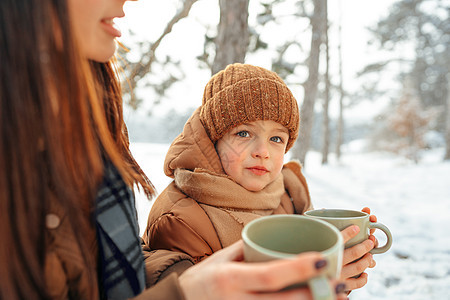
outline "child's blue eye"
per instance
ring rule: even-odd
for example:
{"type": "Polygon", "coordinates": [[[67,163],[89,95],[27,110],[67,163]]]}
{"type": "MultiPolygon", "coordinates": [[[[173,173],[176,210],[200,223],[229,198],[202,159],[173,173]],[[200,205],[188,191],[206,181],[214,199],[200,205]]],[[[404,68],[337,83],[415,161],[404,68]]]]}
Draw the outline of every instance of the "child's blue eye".
{"type": "Polygon", "coordinates": [[[276,136],[272,137],[271,136],[270,140],[277,143],[282,143],[283,141],[284,140],[280,137],[276,136]]]}
{"type": "Polygon", "coordinates": [[[245,131],[240,131],[235,134],[241,137],[249,137],[249,132],[245,131]]]}

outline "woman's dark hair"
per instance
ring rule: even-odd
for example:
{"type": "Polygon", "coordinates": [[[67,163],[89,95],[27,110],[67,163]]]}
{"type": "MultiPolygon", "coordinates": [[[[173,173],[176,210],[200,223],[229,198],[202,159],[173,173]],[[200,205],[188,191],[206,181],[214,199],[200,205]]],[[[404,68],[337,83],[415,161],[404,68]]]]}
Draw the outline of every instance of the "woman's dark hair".
{"type": "MultiPolygon", "coordinates": [[[[66,0],[2,0],[0,6],[0,230],[0,299],[38,299],[47,298],[44,270],[46,248],[45,218],[52,198],[65,210],[74,232],[91,278],[96,279],[96,253],[89,253],[83,234],[94,229],[92,217],[96,191],[103,174],[103,160],[108,159],[114,163],[129,186],[139,184],[150,199],[155,189],[133,158],[128,147],[128,140],[122,114],[122,103],[116,70],[113,61],[106,63],[89,62],[81,56],[71,31],[66,0]]],[[[97,293],[97,287],[93,285],[91,293],[97,293]]]]}

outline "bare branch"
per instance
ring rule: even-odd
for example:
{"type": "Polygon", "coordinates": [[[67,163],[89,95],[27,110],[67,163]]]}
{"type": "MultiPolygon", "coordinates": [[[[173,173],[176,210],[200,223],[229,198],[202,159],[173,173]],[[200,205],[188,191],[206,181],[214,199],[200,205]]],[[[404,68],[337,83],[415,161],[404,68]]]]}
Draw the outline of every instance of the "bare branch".
{"type": "Polygon", "coordinates": [[[176,13],[167,25],[165,29],[158,39],[154,43],[149,46],[148,50],[145,51],[146,53],[139,62],[130,64],[131,69],[129,77],[129,84],[127,92],[131,92],[128,89],[136,87],[136,83],[148,73],[151,72],[151,68],[153,63],[156,59],[155,53],[157,49],[160,45],[162,41],[172,30],[175,24],[181,20],[188,16],[193,4],[199,0],[185,0],[181,9],[176,12],[176,13]]]}

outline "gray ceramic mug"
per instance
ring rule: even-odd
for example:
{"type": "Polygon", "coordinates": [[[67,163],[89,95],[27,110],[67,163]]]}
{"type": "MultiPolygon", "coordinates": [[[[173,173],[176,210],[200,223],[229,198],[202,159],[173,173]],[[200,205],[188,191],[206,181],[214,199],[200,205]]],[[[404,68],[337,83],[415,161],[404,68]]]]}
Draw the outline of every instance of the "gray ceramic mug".
{"type": "Polygon", "coordinates": [[[248,223],[244,228],[242,232],[242,236],[244,243],[244,257],[246,262],[259,262],[268,261],[276,259],[287,259],[295,257],[295,255],[305,252],[314,251],[320,252],[328,262],[326,270],[319,276],[306,281],[294,286],[304,285],[308,284],[315,300],[330,300],[335,299],[335,292],[328,279],[333,278],[339,278],[342,267],[343,247],[343,239],[341,233],[333,226],[323,221],[299,215],[272,215],[259,218],[248,223]]]}
{"type": "Polygon", "coordinates": [[[305,212],[305,215],[317,219],[323,220],[334,225],[337,229],[342,230],[351,225],[356,225],[361,229],[357,236],[345,243],[345,248],[348,248],[360,243],[367,239],[369,235],[369,229],[379,229],[384,232],[387,238],[387,242],[384,246],[375,248],[370,251],[370,253],[375,254],[383,253],[389,250],[392,244],[392,235],[389,229],[383,224],[369,221],[369,214],[360,211],[341,209],[319,209],[305,212]]]}

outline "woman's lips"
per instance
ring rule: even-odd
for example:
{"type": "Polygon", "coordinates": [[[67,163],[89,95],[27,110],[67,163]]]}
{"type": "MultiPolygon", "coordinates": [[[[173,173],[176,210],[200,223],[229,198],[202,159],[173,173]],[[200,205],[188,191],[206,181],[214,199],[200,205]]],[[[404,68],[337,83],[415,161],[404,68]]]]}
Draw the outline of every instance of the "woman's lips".
{"type": "Polygon", "coordinates": [[[105,19],[101,20],[101,23],[103,27],[106,32],[114,37],[118,37],[117,38],[121,36],[121,31],[115,27],[115,26],[114,22],[112,18],[107,18],[109,19],[105,19]]]}
{"type": "Polygon", "coordinates": [[[267,174],[269,172],[266,168],[257,166],[253,167],[247,168],[249,171],[258,176],[261,176],[267,174]]]}

